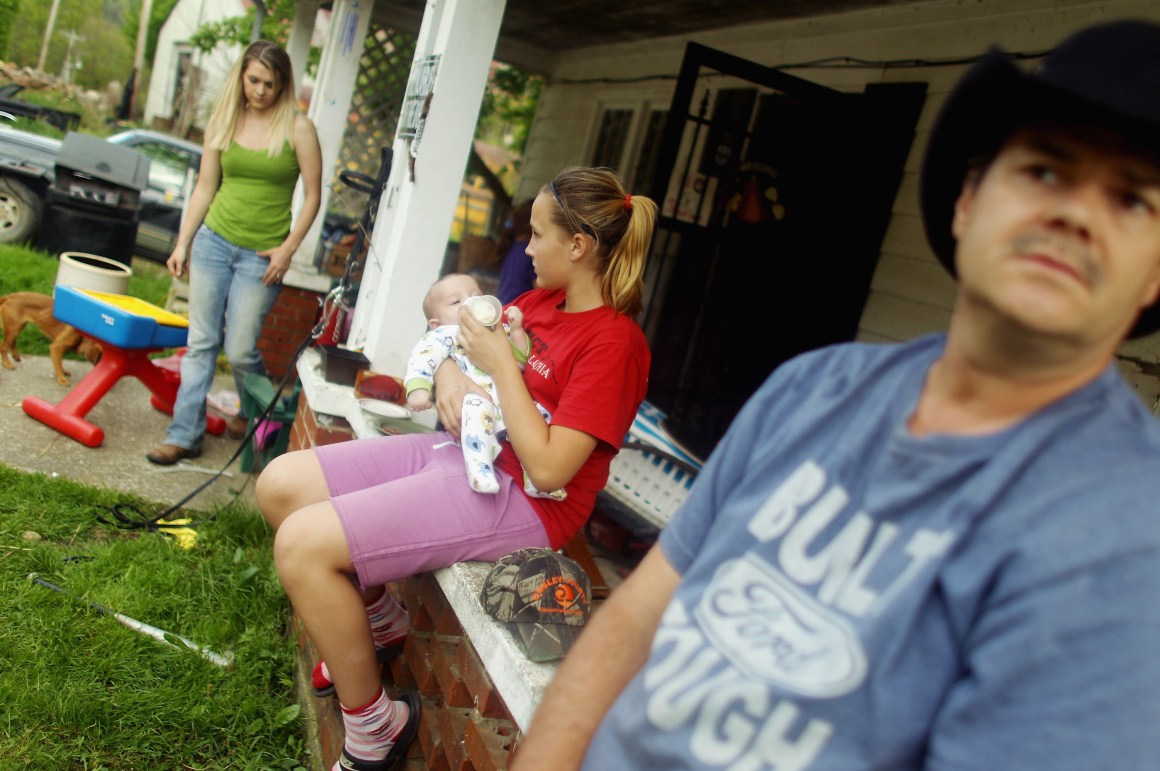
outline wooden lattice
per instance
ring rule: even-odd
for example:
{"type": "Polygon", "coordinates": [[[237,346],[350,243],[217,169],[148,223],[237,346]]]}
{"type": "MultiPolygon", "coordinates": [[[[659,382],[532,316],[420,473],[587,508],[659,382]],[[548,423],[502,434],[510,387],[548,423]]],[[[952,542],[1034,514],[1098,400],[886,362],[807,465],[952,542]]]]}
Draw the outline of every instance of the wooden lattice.
{"type": "Polygon", "coordinates": [[[392,145],[406,89],[416,43],[415,38],[373,23],[365,41],[347,123],[332,184],[337,194],[331,198],[331,212],[343,217],[357,218],[365,204],[366,196],[354,192],[338,181],[338,175],[343,169],[360,172],[374,178],[378,174],[382,148],[392,145]]]}

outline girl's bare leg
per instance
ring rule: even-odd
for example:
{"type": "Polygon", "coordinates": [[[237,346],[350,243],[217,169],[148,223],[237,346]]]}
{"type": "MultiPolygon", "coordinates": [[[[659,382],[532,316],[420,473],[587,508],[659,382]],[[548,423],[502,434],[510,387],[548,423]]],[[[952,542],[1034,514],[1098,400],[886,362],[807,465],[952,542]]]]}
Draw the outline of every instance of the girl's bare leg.
{"type": "Polygon", "coordinates": [[[274,557],[282,585],[331,674],[341,703],[349,707],[359,707],[376,698],[381,686],[380,675],[364,601],[352,580],[354,573],[345,536],[333,506],[325,500],[301,508],[282,518],[275,540],[274,557]]]}

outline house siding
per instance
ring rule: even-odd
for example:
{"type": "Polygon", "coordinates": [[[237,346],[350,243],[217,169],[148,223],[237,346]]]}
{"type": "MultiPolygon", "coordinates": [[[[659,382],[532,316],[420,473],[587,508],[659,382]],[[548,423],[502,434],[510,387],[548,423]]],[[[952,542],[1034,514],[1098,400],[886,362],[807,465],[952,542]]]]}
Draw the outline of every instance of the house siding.
{"type": "MultiPolygon", "coordinates": [[[[634,104],[667,110],[686,43],[691,40],[771,67],[843,57],[870,61],[949,60],[977,55],[996,42],[1008,51],[1033,52],[1049,49],[1073,31],[1097,22],[1127,17],[1160,19],[1160,6],[1144,0],[1085,2],[1062,0],[977,0],[918,4],[711,31],[692,37],[666,38],[629,45],[613,45],[561,53],[542,96],[528,141],[518,198],[533,196],[538,186],[566,166],[586,163],[600,106],[634,104]],[[668,79],[623,82],[652,75],[668,75],[668,79]]],[[[783,67],[789,73],[844,92],[859,92],[871,83],[926,82],[929,92],[916,131],[859,328],[858,339],[870,341],[900,341],[947,328],[955,286],[936,261],[927,244],[919,213],[917,176],[930,128],[948,93],[964,71],[963,65],[887,68],[783,67]]],[[[1160,334],[1124,345],[1122,370],[1149,406],[1155,407],[1160,396],[1160,334]]]]}
{"type": "MultiPolygon", "coordinates": [[[[150,125],[155,119],[168,120],[173,117],[176,97],[176,75],[178,64],[178,46],[187,43],[201,25],[246,14],[246,7],[242,0],[179,0],[159,32],[144,112],[145,124],[150,125]]],[[[203,127],[221,84],[241,51],[239,47],[218,46],[210,54],[194,51],[193,63],[202,69],[203,73],[194,125],[203,127]]]]}

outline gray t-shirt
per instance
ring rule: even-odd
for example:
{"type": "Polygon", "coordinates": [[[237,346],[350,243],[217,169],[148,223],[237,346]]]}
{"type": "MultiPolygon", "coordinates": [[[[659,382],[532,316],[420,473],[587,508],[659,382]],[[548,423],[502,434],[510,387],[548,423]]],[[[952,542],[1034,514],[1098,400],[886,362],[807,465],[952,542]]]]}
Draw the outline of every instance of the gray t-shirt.
{"type": "Polygon", "coordinates": [[[603,720],[586,756],[586,769],[989,769],[1139,769],[1160,767],[1160,476],[1160,427],[1111,367],[1092,383],[1001,432],[980,436],[938,435],[915,437],[905,428],[927,370],[946,344],[938,335],[901,346],[846,345],[802,356],[775,373],[740,414],[660,542],[683,579],[656,635],[649,660],[603,720]]]}

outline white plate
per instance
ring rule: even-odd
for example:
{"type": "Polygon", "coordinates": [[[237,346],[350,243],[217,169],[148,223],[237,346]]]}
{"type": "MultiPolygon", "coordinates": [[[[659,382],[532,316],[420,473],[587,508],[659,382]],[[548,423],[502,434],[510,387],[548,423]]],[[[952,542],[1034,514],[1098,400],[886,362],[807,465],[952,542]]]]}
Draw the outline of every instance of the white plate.
{"type": "Polygon", "coordinates": [[[358,404],[363,410],[377,416],[387,418],[410,418],[411,414],[409,410],[402,406],[390,402],[372,399],[361,399],[358,404]]]}

